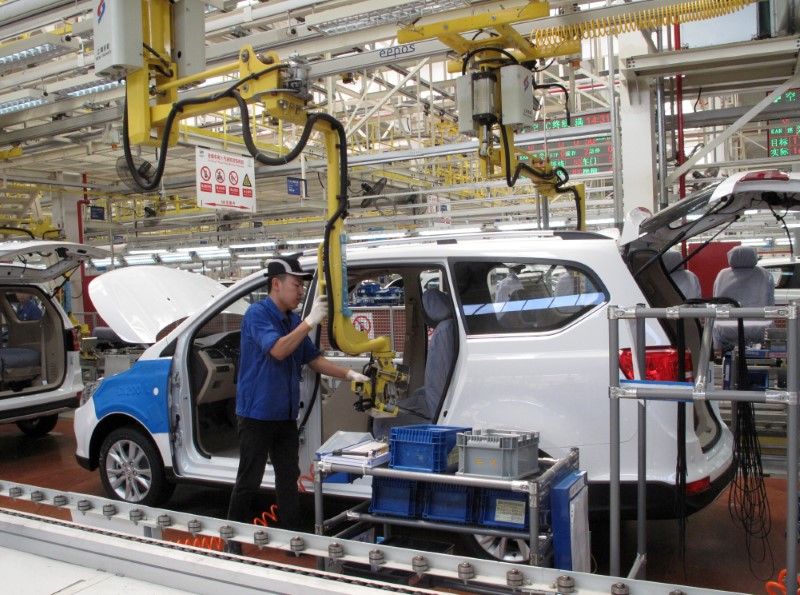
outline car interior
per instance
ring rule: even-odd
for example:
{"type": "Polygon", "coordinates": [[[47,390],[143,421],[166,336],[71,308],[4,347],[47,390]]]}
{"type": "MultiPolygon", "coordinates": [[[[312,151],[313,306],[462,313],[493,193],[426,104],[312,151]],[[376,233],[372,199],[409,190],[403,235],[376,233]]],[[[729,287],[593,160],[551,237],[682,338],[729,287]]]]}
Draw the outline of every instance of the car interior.
{"type": "Polygon", "coordinates": [[[51,388],[62,383],[65,371],[65,341],[62,321],[55,307],[39,289],[26,287],[7,287],[0,295],[0,319],[2,323],[2,343],[0,349],[0,398],[5,398],[39,390],[44,386],[51,388]]]}

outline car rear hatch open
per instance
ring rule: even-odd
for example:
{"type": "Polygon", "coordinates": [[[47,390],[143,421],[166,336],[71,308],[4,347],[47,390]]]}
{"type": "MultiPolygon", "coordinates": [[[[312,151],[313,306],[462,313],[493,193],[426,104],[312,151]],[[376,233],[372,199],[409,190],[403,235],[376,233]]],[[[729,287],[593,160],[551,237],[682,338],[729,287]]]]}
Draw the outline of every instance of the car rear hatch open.
{"type": "Polygon", "coordinates": [[[42,284],[59,279],[63,275],[71,271],[90,258],[102,258],[109,255],[105,249],[65,241],[26,240],[28,241],[10,241],[0,243],[0,276],[4,283],[19,283],[42,284]]]}
{"type": "MultiPolygon", "coordinates": [[[[643,209],[638,209],[629,215],[619,241],[627,265],[652,307],[662,308],[682,303],[683,297],[671,281],[668,273],[661,263],[660,256],[679,243],[706,234],[714,234],[726,228],[751,210],[769,210],[779,216],[793,210],[800,210],[800,174],[779,172],[774,170],[735,174],[717,184],[705,188],[676,203],[654,215],[650,215],[643,209]]],[[[694,429],[704,449],[712,448],[719,436],[719,422],[707,402],[694,404],[694,429]]],[[[687,321],[685,325],[685,339],[696,370],[701,334],[699,323],[687,321]]],[[[675,345],[677,333],[677,321],[660,320],[675,345]]]]}

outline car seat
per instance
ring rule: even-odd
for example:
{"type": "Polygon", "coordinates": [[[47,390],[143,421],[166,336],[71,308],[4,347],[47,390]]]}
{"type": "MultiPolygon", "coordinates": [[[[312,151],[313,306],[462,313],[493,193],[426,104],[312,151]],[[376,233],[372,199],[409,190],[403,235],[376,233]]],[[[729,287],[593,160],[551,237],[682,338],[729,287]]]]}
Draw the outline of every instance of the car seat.
{"type": "Polygon", "coordinates": [[[427,325],[434,329],[429,341],[423,385],[413,392],[411,396],[399,403],[403,410],[397,416],[388,418],[375,418],[373,425],[373,434],[376,438],[388,434],[391,427],[433,422],[446,391],[455,363],[458,351],[457,327],[455,322],[451,297],[436,288],[429,288],[423,293],[422,303],[427,325]]]}
{"type": "Polygon", "coordinates": [[[692,272],[686,269],[681,263],[683,259],[681,253],[674,251],[668,251],[662,255],[662,259],[664,266],[671,278],[683,295],[685,299],[697,299],[701,298],[701,287],[698,277],[692,272]]]}
{"type": "MultiPolygon", "coordinates": [[[[727,253],[730,267],[720,271],[716,277],[713,289],[713,296],[733,299],[742,307],[756,307],[775,305],[774,284],[771,274],[757,265],[758,258],[756,250],[751,246],[737,246],[727,253]]],[[[714,329],[714,345],[716,349],[729,350],[737,345],[737,320],[717,320],[714,329]]],[[[765,329],[773,325],[772,321],[760,319],[744,320],[745,343],[762,343],[765,329]]]]}

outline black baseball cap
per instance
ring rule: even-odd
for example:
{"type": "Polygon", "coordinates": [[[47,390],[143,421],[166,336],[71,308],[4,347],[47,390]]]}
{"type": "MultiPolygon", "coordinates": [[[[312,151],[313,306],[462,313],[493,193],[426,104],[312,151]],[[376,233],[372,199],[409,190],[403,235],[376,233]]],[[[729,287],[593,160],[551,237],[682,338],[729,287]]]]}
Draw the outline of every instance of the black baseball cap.
{"type": "Polygon", "coordinates": [[[292,258],[286,258],[282,259],[274,259],[269,261],[267,269],[267,273],[269,277],[277,276],[283,274],[289,274],[304,280],[311,280],[313,276],[312,273],[303,271],[296,259],[292,258]]]}

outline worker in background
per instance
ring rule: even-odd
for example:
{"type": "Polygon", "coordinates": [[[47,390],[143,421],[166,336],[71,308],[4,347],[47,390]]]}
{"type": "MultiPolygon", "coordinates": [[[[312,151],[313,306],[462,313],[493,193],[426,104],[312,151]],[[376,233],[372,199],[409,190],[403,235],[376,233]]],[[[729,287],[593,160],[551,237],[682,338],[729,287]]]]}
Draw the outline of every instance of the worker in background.
{"type": "Polygon", "coordinates": [[[20,321],[32,321],[41,319],[42,315],[42,311],[36,301],[32,299],[32,294],[23,292],[16,293],[16,297],[18,304],[16,312],[17,316],[20,321]]]}
{"type": "MultiPolygon", "coordinates": [[[[241,329],[241,351],[237,385],[236,409],[240,447],[240,460],[235,484],[229,504],[228,520],[249,523],[265,509],[257,500],[268,458],[274,469],[279,524],[285,529],[298,529],[301,524],[297,483],[299,476],[299,439],[296,419],[299,411],[301,367],[307,365],[318,374],[336,378],[369,382],[368,378],[360,373],[341,367],[324,358],[308,336],[327,315],[327,299],[322,295],[316,299],[308,316],[302,321],[294,311],[304,297],[304,282],[313,276],[303,271],[294,258],[270,260],[267,270],[269,293],[264,300],[251,304],[245,314],[241,329]]],[[[228,542],[228,552],[240,553],[239,542],[228,542]]]]}

